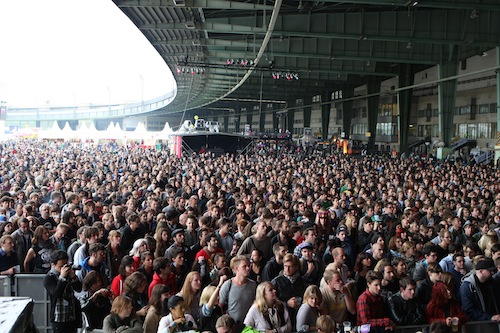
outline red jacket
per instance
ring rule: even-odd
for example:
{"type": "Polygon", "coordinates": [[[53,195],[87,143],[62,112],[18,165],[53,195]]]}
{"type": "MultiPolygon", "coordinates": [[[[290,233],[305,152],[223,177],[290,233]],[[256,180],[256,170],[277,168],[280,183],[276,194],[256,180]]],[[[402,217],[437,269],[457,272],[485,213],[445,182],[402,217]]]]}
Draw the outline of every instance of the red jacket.
{"type": "Polygon", "coordinates": [[[113,293],[114,297],[120,296],[124,291],[123,279],[122,279],[121,275],[117,275],[112,281],[111,286],[111,290],[113,293]]]}
{"type": "Polygon", "coordinates": [[[166,285],[168,290],[169,297],[177,292],[175,280],[175,275],[172,273],[169,274],[167,279],[165,280],[161,279],[161,277],[155,272],[153,276],[153,279],[149,286],[148,291],[148,300],[151,296],[152,290],[155,285],[160,284],[166,285]]]}

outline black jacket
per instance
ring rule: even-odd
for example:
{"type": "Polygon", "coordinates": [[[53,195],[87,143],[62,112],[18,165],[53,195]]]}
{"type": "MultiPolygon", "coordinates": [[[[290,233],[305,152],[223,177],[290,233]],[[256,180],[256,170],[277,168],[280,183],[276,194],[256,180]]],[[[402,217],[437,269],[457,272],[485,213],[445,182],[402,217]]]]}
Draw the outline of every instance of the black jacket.
{"type": "Polygon", "coordinates": [[[78,327],[81,327],[81,311],[80,302],[75,298],[74,291],[80,292],[82,289],[82,284],[76,276],[72,281],[70,278],[66,279],[59,279],[59,273],[52,269],[46,274],[44,280],[44,286],[47,291],[49,295],[50,301],[50,321],[53,322],[54,320],[55,309],[58,299],[63,299],[68,302],[73,302],[75,307],[75,314],[76,322],[79,324],[78,327]]]}
{"type": "Polygon", "coordinates": [[[402,299],[400,292],[395,293],[397,294],[391,294],[387,299],[387,305],[390,318],[399,326],[414,325],[424,324],[426,321],[425,316],[425,312],[423,308],[415,299],[406,301],[402,299]]]}
{"type": "Polygon", "coordinates": [[[278,264],[275,257],[272,257],[266,264],[263,269],[261,277],[263,282],[264,281],[270,281],[279,275],[283,268],[283,265],[278,264]]]}

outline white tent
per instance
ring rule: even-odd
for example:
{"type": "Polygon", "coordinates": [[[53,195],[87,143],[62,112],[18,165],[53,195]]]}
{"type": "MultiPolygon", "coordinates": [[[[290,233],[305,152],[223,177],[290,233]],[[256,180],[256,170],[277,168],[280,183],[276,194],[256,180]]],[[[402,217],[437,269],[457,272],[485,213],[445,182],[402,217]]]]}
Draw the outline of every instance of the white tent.
{"type": "Polygon", "coordinates": [[[65,141],[76,138],[76,131],[73,131],[70,126],[68,122],[66,122],[62,130],[61,129],[62,137],[65,141]]]}
{"type": "Polygon", "coordinates": [[[49,128],[45,130],[40,131],[39,136],[39,140],[46,139],[61,139],[63,138],[62,133],[62,131],[58,125],[57,121],[54,121],[53,125],[49,128]]]}

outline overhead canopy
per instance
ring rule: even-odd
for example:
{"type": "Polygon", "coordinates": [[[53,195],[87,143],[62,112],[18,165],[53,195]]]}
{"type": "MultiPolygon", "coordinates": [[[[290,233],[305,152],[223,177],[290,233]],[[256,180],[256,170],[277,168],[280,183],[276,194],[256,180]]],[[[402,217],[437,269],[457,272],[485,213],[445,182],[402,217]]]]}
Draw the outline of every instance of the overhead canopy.
{"type": "Polygon", "coordinates": [[[410,65],[413,72],[453,60],[462,60],[498,46],[500,42],[500,2],[496,0],[352,0],[343,1],[281,0],[267,1],[244,0],[112,0],[141,31],[166,61],[177,81],[178,93],[173,103],[163,109],[163,114],[203,108],[220,114],[248,100],[285,101],[367,83],[369,77],[385,78],[398,75],[403,66],[410,65]]]}

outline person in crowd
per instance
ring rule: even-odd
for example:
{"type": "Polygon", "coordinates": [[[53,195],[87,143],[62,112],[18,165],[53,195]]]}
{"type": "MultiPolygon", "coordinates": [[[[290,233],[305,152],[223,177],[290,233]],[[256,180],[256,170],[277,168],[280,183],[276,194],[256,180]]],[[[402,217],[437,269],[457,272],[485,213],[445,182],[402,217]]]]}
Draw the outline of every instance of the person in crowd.
{"type": "Polygon", "coordinates": [[[111,307],[111,298],[112,294],[110,290],[103,288],[104,284],[100,273],[96,271],[90,271],[83,280],[82,285],[82,292],[76,292],[75,295],[79,301],[86,320],[83,324],[88,330],[101,329],[102,327],[104,318],[110,313],[111,307]]]}
{"type": "Polygon", "coordinates": [[[245,255],[248,259],[254,249],[260,250],[262,254],[262,259],[265,263],[271,258],[272,254],[271,239],[267,235],[267,228],[266,224],[263,220],[259,220],[255,225],[255,233],[251,236],[245,239],[245,240],[238,251],[238,255],[245,255]]]}
{"type": "Polygon", "coordinates": [[[55,228],[55,232],[50,236],[50,240],[54,243],[55,250],[56,249],[67,251],[71,243],[71,240],[66,237],[67,232],[69,228],[68,224],[62,223],[58,223],[55,228]]]}
{"type": "Polygon", "coordinates": [[[157,333],[159,324],[161,318],[162,310],[162,305],[165,300],[168,299],[168,287],[163,284],[156,284],[151,290],[149,297],[149,308],[146,315],[143,325],[144,333],[157,333]]]}
{"type": "Polygon", "coordinates": [[[350,291],[350,285],[344,284],[341,275],[338,271],[326,269],[323,276],[325,283],[320,289],[323,300],[320,305],[321,312],[327,314],[336,322],[340,323],[346,321],[349,315],[354,315],[356,312],[356,302],[350,291]]]}
{"type": "Polygon", "coordinates": [[[97,227],[90,227],[84,229],[83,233],[86,241],[77,249],[74,255],[73,259],[73,263],[76,267],[82,264],[85,259],[89,256],[89,249],[92,244],[98,243],[99,235],[99,231],[97,227]]]}
{"type": "Polygon", "coordinates": [[[292,326],[296,326],[296,317],[299,306],[302,302],[302,298],[306,288],[306,284],[299,272],[299,259],[294,255],[289,253],[285,255],[283,260],[284,264],[283,274],[275,278],[271,281],[277,291],[279,299],[286,304],[292,322],[292,326]]]}
{"type": "Polygon", "coordinates": [[[273,284],[269,282],[264,282],[259,284],[256,290],[255,302],[254,303],[249,310],[244,320],[244,324],[252,327],[262,332],[270,333],[274,332],[283,333],[291,331],[292,327],[291,321],[285,304],[280,301],[277,296],[276,290],[273,284]]]}
{"type": "Polygon", "coordinates": [[[226,314],[223,315],[217,319],[216,326],[216,332],[219,333],[241,333],[245,327],[242,323],[237,323],[230,315],[226,314]]]}
{"type": "Polygon", "coordinates": [[[175,287],[180,288],[184,283],[185,279],[187,275],[190,271],[189,267],[186,265],[185,254],[184,250],[181,248],[177,248],[170,250],[169,255],[167,258],[171,259],[171,270],[174,275],[175,279],[175,287]]]}
{"type": "Polygon", "coordinates": [[[253,280],[257,283],[263,282],[262,281],[262,273],[263,269],[262,260],[262,256],[261,252],[257,249],[255,249],[251,252],[250,259],[250,273],[249,278],[253,280]]]}
{"type": "Polygon", "coordinates": [[[299,260],[300,273],[304,281],[307,285],[314,284],[318,285],[322,275],[324,269],[322,263],[318,260],[314,258],[313,254],[314,248],[312,244],[306,243],[302,244],[307,244],[302,247],[301,253],[301,257],[299,260]]]}
{"type": "Polygon", "coordinates": [[[110,283],[108,279],[108,269],[104,262],[106,254],[105,247],[102,243],[95,243],[90,245],[89,250],[89,256],[82,263],[81,267],[77,271],[76,275],[82,282],[85,277],[89,272],[94,271],[98,272],[101,276],[101,281],[105,287],[109,287],[110,283]]]}
{"type": "Polygon", "coordinates": [[[317,236],[315,228],[311,227],[307,228],[306,227],[302,233],[303,238],[302,242],[295,247],[293,251],[293,254],[299,258],[300,258],[302,254],[301,253],[303,247],[307,244],[314,244],[317,236]]]}
{"type": "Polygon", "coordinates": [[[125,279],[131,275],[134,271],[134,259],[130,256],[124,256],[121,261],[119,269],[119,273],[112,281],[111,286],[111,290],[113,293],[114,297],[124,294],[124,283],[125,279]]]}
{"type": "Polygon", "coordinates": [[[27,254],[32,245],[33,232],[29,226],[29,220],[24,217],[20,217],[17,221],[18,229],[14,231],[11,235],[15,245],[15,250],[17,257],[18,262],[21,266],[21,271],[24,272],[24,261],[27,254]]]}
{"type": "Polygon", "coordinates": [[[153,269],[154,273],[152,282],[149,284],[148,291],[148,297],[151,297],[152,290],[157,284],[161,284],[167,286],[167,294],[169,297],[174,294],[177,289],[175,285],[175,275],[171,272],[171,268],[170,263],[168,259],[164,257],[160,257],[153,260],[153,269]]]}
{"type": "Polygon", "coordinates": [[[432,292],[432,286],[437,282],[441,281],[442,270],[438,263],[434,262],[428,265],[427,270],[427,277],[423,280],[417,283],[416,294],[416,298],[419,303],[423,305],[427,305],[430,300],[432,292]]]}
{"type": "Polygon", "coordinates": [[[169,314],[161,318],[160,322],[158,326],[158,333],[168,333],[183,332],[198,328],[194,319],[190,314],[185,312],[184,299],[180,296],[174,295],[168,299],[167,306],[169,314]]]}
{"type": "Polygon", "coordinates": [[[232,223],[230,219],[226,218],[221,218],[218,222],[218,228],[216,232],[216,236],[218,237],[218,243],[225,253],[231,250],[232,248],[233,242],[235,238],[233,233],[232,232],[232,223]]]}
{"type": "Polygon", "coordinates": [[[148,244],[145,238],[140,238],[136,240],[133,243],[132,249],[129,251],[129,255],[133,257],[134,259],[134,269],[137,271],[141,264],[141,254],[147,251],[149,251],[148,244]]]}
{"type": "Polygon", "coordinates": [[[142,323],[140,319],[135,314],[133,310],[132,300],[124,295],[122,295],[115,298],[113,302],[111,310],[109,315],[105,317],[103,324],[103,333],[143,333],[142,323]]]}
{"type": "Polygon", "coordinates": [[[390,319],[397,325],[400,326],[419,325],[426,322],[425,309],[415,300],[415,291],[416,285],[415,281],[408,277],[399,280],[400,289],[397,293],[389,295],[386,301],[390,319]]]}
{"type": "Polygon", "coordinates": [[[277,242],[273,244],[273,252],[274,256],[266,263],[263,269],[261,277],[263,281],[270,281],[279,275],[283,268],[283,259],[287,252],[288,248],[286,244],[281,242],[277,242]]]}
{"type": "Polygon", "coordinates": [[[358,298],[356,303],[357,325],[370,324],[372,329],[375,329],[379,327],[386,330],[391,330],[395,327],[395,323],[389,318],[382,296],[380,295],[381,287],[382,273],[375,271],[369,271],[366,277],[367,283],[367,289],[358,298]]]}
{"type": "Polygon", "coordinates": [[[470,321],[492,320],[500,323],[500,315],[499,311],[500,307],[499,289],[496,283],[491,283],[492,277],[497,270],[493,260],[489,257],[478,262],[474,270],[469,275],[465,276],[459,290],[459,297],[461,304],[461,308],[470,321]]]}
{"type": "Polygon", "coordinates": [[[297,313],[296,326],[296,331],[301,332],[316,331],[316,322],[320,314],[319,307],[322,302],[322,295],[319,289],[316,285],[309,285],[306,289],[303,298],[303,302],[300,307],[297,313]]]}
{"type": "Polygon", "coordinates": [[[167,228],[157,228],[154,235],[154,239],[156,240],[156,248],[154,254],[155,258],[157,258],[161,257],[165,255],[165,252],[169,246],[168,244],[169,238],[169,229],[167,228]]]}
{"type": "Polygon", "coordinates": [[[183,298],[184,302],[184,306],[186,313],[190,314],[196,321],[198,321],[199,315],[199,304],[201,293],[202,284],[201,277],[200,273],[196,271],[191,271],[193,272],[188,273],[181,289],[177,295],[183,298]]]}
{"type": "Polygon", "coordinates": [[[372,262],[372,257],[368,253],[364,252],[360,252],[357,256],[354,266],[355,278],[354,276],[355,283],[355,287],[356,295],[360,294],[366,290],[366,275],[371,269],[373,267],[372,262]]]}
{"type": "Polygon", "coordinates": [[[121,261],[124,256],[124,252],[122,251],[121,244],[121,236],[118,230],[110,230],[108,236],[108,243],[105,248],[106,252],[106,259],[105,261],[106,265],[109,269],[109,279],[111,280],[115,278],[119,273],[119,269],[121,261]]]}
{"type": "Polygon", "coordinates": [[[459,301],[458,303],[453,292],[447,285],[442,282],[437,282],[432,287],[432,295],[426,309],[427,319],[428,323],[431,323],[435,321],[440,321],[444,322],[449,326],[451,326],[453,318],[458,318],[460,326],[464,325],[467,320],[466,315],[462,312],[459,301]]]}
{"type": "Polygon", "coordinates": [[[153,269],[153,257],[152,253],[148,251],[145,251],[141,253],[140,264],[139,268],[136,270],[142,273],[146,276],[148,283],[148,285],[150,285],[153,279],[154,270],[153,269]]]}
{"type": "Polygon", "coordinates": [[[330,316],[326,315],[322,315],[320,316],[319,316],[316,323],[317,331],[319,333],[335,333],[336,331],[336,324],[335,322],[330,316]]]}
{"type": "Polygon", "coordinates": [[[230,266],[234,273],[234,277],[227,280],[222,286],[220,292],[220,304],[223,306],[227,306],[227,313],[238,322],[243,323],[244,319],[254,300],[257,285],[256,285],[255,281],[248,279],[250,269],[248,260],[245,256],[237,255],[231,261],[230,266]]]}
{"type": "MultiPolygon", "coordinates": [[[[137,240],[144,237],[144,232],[142,228],[140,228],[140,219],[139,215],[133,213],[126,216],[127,223],[121,232],[121,246],[123,250],[127,252],[131,251],[134,243],[137,240]]],[[[138,264],[137,267],[138,269],[138,264]]]]}
{"type": "Polygon", "coordinates": [[[51,259],[50,261],[51,254],[55,249],[54,244],[50,240],[50,233],[48,229],[44,226],[40,225],[35,230],[32,241],[32,247],[28,251],[26,257],[24,261],[24,272],[28,273],[31,272],[38,274],[46,274],[50,270],[51,266],[51,259]]]}
{"type": "Polygon", "coordinates": [[[16,252],[14,251],[15,245],[13,238],[9,235],[4,235],[0,237],[0,275],[13,275],[20,272],[20,266],[18,262],[18,258],[16,252]]]}
{"type": "Polygon", "coordinates": [[[134,272],[124,280],[123,286],[124,292],[123,294],[131,299],[135,314],[143,319],[145,317],[149,308],[147,296],[146,291],[148,285],[146,277],[142,273],[138,272],[134,272]]]}
{"type": "MultiPolygon", "coordinates": [[[[50,253],[50,259],[51,267],[50,271],[46,274],[43,282],[50,299],[50,309],[49,316],[52,327],[54,333],[76,333],[78,328],[81,327],[81,309],[79,301],[75,298],[75,292],[80,292],[83,286],[76,276],[73,268],[68,263],[68,257],[67,253],[61,250],[55,250],[50,253]]],[[[39,226],[41,227],[46,230],[45,226],[39,226]]]]}
{"type": "Polygon", "coordinates": [[[225,281],[227,280],[227,276],[221,276],[216,286],[210,285],[204,288],[201,294],[199,303],[200,309],[199,322],[199,326],[200,332],[206,331],[215,332],[216,330],[216,323],[219,317],[223,315],[223,312],[219,305],[218,306],[220,289],[225,281]]]}
{"type": "Polygon", "coordinates": [[[406,260],[402,257],[393,257],[391,261],[391,264],[394,268],[395,277],[399,280],[403,278],[408,276],[407,273],[407,269],[406,260]]]}
{"type": "Polygon", "coordinates": [[[424,280],[427,276],[427,268],[429,264],[437,262],[437,250],[436,245],[432,244],[433,243],[429,243],[424,246],[422,254],[424,258],[416,263],[413,279],[417,282],[424,280]]]}

